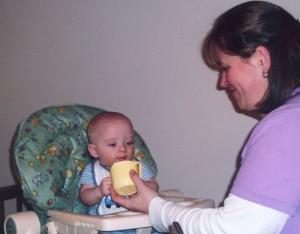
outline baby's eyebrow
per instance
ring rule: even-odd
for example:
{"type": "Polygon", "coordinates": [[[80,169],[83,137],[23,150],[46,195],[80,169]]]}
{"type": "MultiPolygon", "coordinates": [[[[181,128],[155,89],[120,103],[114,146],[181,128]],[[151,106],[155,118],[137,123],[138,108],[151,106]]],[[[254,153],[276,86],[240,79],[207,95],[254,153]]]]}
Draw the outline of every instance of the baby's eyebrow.
{"type": "Polygon", "coordinates": [[[108,138],[103,141],[108,142],[113,142],[117,140],[114,138],[108,138]]]}

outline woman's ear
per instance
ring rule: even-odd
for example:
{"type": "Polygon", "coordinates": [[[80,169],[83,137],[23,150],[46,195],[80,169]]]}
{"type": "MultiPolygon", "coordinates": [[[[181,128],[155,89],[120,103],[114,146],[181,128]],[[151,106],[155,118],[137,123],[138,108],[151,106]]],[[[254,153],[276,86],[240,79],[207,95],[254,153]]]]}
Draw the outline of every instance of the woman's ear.
{"type": "Polygon", "coordinates": [[[88,144],[88,148],[87,146],[89,152],[92,157],[97,158],[98,158],[98,156],[95,145],[93,144],[88,144]]]}
{"type": "Polygon", "coordinates": [[[263,70],[263,72],[268,72],[271,65],[271,61],[270,54],[268,50],[265,46],[258,46],[255,52],[257,61],[262,68],[263,70]]]}

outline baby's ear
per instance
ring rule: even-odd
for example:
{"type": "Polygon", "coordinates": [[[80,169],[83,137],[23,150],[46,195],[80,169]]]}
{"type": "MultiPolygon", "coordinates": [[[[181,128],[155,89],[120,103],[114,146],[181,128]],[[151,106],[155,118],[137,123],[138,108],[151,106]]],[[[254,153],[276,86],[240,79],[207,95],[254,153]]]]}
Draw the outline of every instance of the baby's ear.
{"type": "Polygon", "coordinates": [[[93,144],[88,144],[88,150],[91,156],[95,158],[98,158],[98,154],[97,154],[95,145],[93,144]]]}

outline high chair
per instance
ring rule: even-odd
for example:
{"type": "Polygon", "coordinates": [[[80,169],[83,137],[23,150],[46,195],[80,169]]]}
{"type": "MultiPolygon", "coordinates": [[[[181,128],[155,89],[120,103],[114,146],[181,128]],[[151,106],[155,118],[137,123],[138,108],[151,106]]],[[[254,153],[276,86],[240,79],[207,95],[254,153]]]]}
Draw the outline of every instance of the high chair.
{"type": "MultiPolygon", "coordinates": [[[[20,123],[14,142],[14,157],[17,173],[23,192],[24,196],[32,207],[34,211],[26,211],[8,215],[5,220],[4,227],[5,233],[25,233],[29,234],[36,233],[54,233],[68,234],[77,233],[98,233],[98,231],[108,231],[130,229],[137,229],[137,233],[152,233],[148,215],[129,211],[121,212],[116,214],[92,216],[87,214],[87,208],[81,202],[79,198],[79,190],[77,183],[83,169],[91,160],[87,150],[87,135],[86,131],[89,120],[95,115],[106,110],[94,107],[76,104],[68,105],[47,107],[34,113],[20,123]]],[[[179,190],[167,190],[159,193],[163,197],[184,206],[208,208],[214,206],[214,201],[210,199],[202,199],[186,198],[179,190]]],[[[157,176],[157,168],[148,148],[139,134],[135,131],[135,159],[148,165],[153,174],[157,176]]]]}

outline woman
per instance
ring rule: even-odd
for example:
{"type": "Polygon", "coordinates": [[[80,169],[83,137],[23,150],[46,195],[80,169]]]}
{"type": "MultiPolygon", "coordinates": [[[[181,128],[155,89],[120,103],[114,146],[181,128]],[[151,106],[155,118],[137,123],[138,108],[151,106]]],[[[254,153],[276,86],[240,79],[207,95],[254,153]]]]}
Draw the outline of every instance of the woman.
{"type": "Polygon", "coordinates": [[[113,200],[129,209],[149,213],[151,224],[159,231],[167,231],[169,226],[176,220],[181,226],[184,233],[264,233],[300,233],[300,106],[300,25],[298,21],[282,8],[270,3],[259,1],[250,1],[239,5],[227,11],[218,18],[203,44],[203,51],[204,59],[208,66],[215,70],[219,71],[219,86],[227,91],[237,110],[262,118],[253,131],[242,153],[242,163],[229,194],[224,202],[224,206],[216,209],[190,209],[181,207],[160,198],[156,192],[144,185],[137,175],[133,173],[132,178],[138,187],[138,193],[130,199],[125,199],[117,195],[112,191],[113,200]]]}

